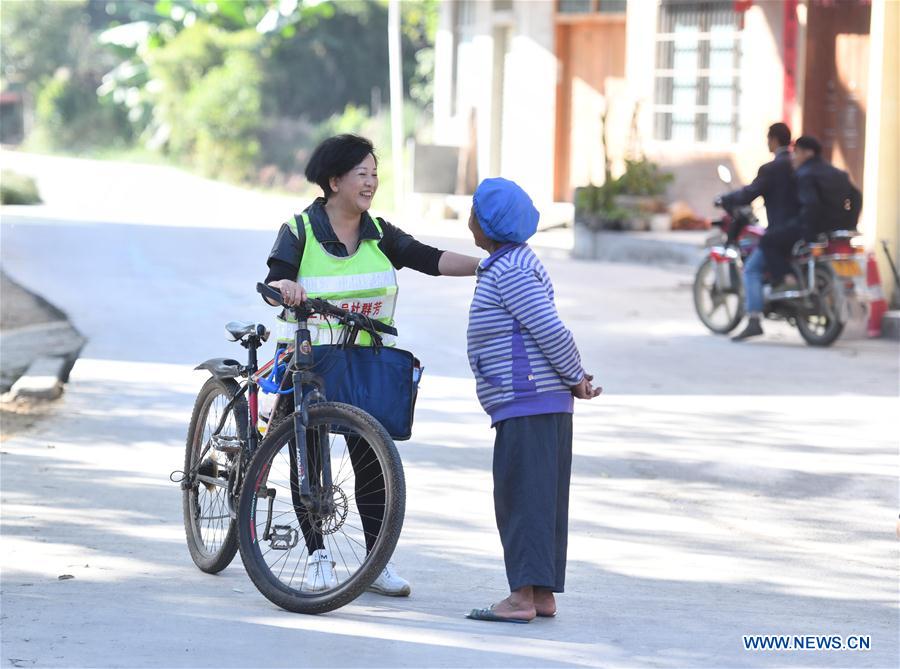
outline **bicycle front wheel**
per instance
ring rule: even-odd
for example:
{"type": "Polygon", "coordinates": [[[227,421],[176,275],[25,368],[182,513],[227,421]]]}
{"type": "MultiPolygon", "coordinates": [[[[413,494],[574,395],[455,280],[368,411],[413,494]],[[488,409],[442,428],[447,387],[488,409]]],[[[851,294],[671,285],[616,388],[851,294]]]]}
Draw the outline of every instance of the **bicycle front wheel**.
{"type": "Polygon", "coordinates": [[[261,593],[278,606],[293,612],[312,614],[323,613],[341,607],[358,597],[381,573],[392,554],[400,534],[405,511],[405,483],[400,458],[393,441],[381,424],[366,412],[346,404],[326,402],[310,406],[307,433],[307,471],[303,473],[298,456],[292,417],[269,430],[247,469],[239,501],[238,528],[240,552],[249,576],[261,593]],[[312,505],[304,504],[300,497],[301,476],[309,477],[312,505]],[[321,454],[328,454],[332,484],[326,482],[321,454]]]}
{"type": "MultiPolygon", "coordinates": [[[[740,323],[744,315],[743,302],[739,284],[732,291],[724,290],[717,285],[716,278],[717,267],[715,262],[708,258],[698,267],[693,286],[693,295],[695,310],[702,323],[712,332],[718,334],[726,334],[730,332],[740,323]]],[[[726,269],[727,272],[737,274],[730,264],[726,269]]],[[[740,279],[738,274],[735,278],[740,279]]]]}

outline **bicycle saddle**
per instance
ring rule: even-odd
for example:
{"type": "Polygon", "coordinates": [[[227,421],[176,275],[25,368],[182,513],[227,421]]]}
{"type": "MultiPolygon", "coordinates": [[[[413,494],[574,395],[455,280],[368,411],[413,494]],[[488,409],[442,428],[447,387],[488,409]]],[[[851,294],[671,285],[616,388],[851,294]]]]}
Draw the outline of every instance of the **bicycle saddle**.
{"type": "MultiPolygon", "coordinates": [[[[238,341],[251,334],[258,334],[262,336],[267,332],[263,325],[255,323],[240,321],[231,321],[224,327],[231,336],[233,341],[238,341]]],[[[264,341],[267,337],[263,337],[264,341]]]]}

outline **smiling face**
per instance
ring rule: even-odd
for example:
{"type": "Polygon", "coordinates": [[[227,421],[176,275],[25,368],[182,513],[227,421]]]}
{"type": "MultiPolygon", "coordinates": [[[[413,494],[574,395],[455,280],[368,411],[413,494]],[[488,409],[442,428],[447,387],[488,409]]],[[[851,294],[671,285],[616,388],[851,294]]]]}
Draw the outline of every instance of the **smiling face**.
{"type": "Polygon", "coordinates": [[[468,227],[473,236],[476,246],[492,253],[496,246],[496,242],[486,236],[479,223],[473,207],[470,212],[468,223],[468,227]]]}
{"type": "Polygon", "coordinates": [[[345,208],[361,213],[369,209],[378,186],[377,164],[373,154],[368,154],[361,162],[346,173],[338,177],[331,177],[330,184],[332,193],[329,199],[335,198],[345,208]]]}

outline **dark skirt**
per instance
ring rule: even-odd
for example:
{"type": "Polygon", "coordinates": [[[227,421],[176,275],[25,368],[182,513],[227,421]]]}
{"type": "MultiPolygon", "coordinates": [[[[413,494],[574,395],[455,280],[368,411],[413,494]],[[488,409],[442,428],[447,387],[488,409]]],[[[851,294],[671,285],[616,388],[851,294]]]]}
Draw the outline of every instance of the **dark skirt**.
{"type": "Polygon", "coordinates": [[[510,591],[531,585],[559,592],[564,592],[567,547],[569,491],[572,453],[572,413],[555,413],[507,419],[496,424],[493,466],[495,513],[503,549],[510,591]]]}

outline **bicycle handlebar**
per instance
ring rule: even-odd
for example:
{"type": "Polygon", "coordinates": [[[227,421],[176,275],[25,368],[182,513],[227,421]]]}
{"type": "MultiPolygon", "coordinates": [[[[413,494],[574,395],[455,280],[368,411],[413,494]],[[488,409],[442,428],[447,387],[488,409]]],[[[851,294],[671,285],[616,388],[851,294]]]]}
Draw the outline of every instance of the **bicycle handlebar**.
{"type": "Polygon", "coordinates": [[[355,325],[364,330],[374,331],[393,336],[397,336],[398,332],[396,328],[387,325],[362,314],[345,310],[319,298],[307,298],[301,305],[292,307],[285,304],[280,291],[260,281],[257,285],[257,290],[263,297],[273,301],[279,305],[294,312],[299,320],[316,313],[327,316],[332,316],[348,324],[355,325]]]}

